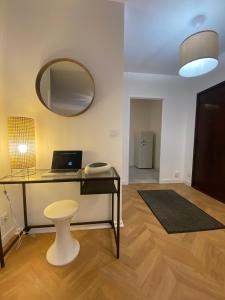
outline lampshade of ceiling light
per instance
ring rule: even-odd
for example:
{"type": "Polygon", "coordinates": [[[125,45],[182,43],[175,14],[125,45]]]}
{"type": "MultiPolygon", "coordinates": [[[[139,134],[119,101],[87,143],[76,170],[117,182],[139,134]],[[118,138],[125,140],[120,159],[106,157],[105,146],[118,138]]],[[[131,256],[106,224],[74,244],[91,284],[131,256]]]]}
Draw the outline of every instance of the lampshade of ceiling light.
{"type": "Polygon", "coordinates": [[[194,34],[184,40],[180,47],[180,66],[179,75],[185,77],[193,77],[202,75],[207,73],[213,70],[218,64],[218,54],[219,50],[218,43],[218,34],[214,31],[207,30],[209,31],[202,31],[194,34]]]}
{"type": "Polygon", "coordinates": [[[34,119],[30,118],[22,117],[8,117],[8,139],[9,145],[10,163],[11,169],[27,169],[32,168],[36,166],[35,138],[35,132],[34,119]]]}

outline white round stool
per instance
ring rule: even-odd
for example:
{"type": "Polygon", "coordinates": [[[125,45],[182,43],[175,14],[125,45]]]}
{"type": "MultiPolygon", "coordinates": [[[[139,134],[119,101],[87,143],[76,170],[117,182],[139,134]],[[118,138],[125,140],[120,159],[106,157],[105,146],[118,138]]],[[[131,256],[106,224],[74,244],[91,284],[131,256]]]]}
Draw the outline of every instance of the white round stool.
{"type": "Polygon", "coordinates": [[[45,208],[44,213],[45,217],[51,220],[54,224],[56,229],[56,233],[55,240],[48,250],[46,256],[48,262],[53,265],[58,266],[62,266],[67,264],[74,260],[78,254],[80,249],[80,245],[78,241],[72,238],[70,231],[70,222],[72,218],[78,209],[79,205],[77,201],[73,200],[61,200],[51,204],[45,208]]]}

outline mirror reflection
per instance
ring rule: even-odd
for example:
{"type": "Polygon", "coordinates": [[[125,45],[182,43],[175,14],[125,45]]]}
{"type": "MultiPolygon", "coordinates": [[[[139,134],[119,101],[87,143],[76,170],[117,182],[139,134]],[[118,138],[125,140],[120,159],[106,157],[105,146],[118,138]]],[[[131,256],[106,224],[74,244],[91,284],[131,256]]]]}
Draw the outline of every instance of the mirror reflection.
{"type": "Polygon", "coordinates": [[[47,63],[39,72],[36,81],[36,88],[37,94],[42,103],[51,111],[64,116],[74,116],[82,113],[88,109],[92,102],[94,97],[94,81],[89,71],[82,65],[74,60],[66,59],[60,59],[47,63]]]}

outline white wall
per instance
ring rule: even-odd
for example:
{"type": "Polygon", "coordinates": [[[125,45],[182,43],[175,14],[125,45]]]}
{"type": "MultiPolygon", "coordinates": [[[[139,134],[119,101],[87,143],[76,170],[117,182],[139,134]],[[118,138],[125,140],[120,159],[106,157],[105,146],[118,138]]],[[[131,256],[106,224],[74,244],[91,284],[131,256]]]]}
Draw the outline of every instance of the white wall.
{"type": "MultiPolygon", "coordinates": [[[[4,175],[6,170],[8,169],[8,149],[6,141],[7,139],[7,123],[6,125],[7,119],[5,113],[6,109],[5,104],[5,97],[4,74],[5,65],[4,58],[5,45],[4,18],[4,3],[0,1],[0,138],[0,177],[4,175]]],[[[13,221],[10,212],[9,204],[3,192],[3,186],[0,186],[0,217],[4,214],[7,213],[9,217],[7,221],[5,222],[0,218],[0,222],[2,238],[4,242],[7,242],[7,237],[13,225],[13,221]]]]}
{"type": "Polygon", "coordinates": [[[143,131],[151,131],[155,133],[154,140],[154,144],[153,167],[159,169],[160,150],[161,132],[161,122],[162,104],[162,100],[138,99],[132,99],[130,102],[130,134],[129,157],[129,165],[132,166],[134,165],[134,136],[136,132],[143,131]]]}
{"type": "Polygon", "coordinates": [[[123,145],[123,177],[124,183],[128,183],[128,171],[129,159],[128,155],[129,151],[129,126],[130,106],[129,104],[130,98],[146,98],[163,99],[162,116],[161,143],[160,176],[160,182],[169,182],[184,181],[185,149],[185,135],[186,131],[187,115],[186,111],[188,102],[192,91],[192,82],[176,76],[172,76],[149,74],[125,73],[125,98],[123,110],[123,122],[124,126],[123,145]],[[179,177],[175,177],[175,172],[179,171],[179,177]]]}
{"type": "MultiPolygon", "coordinates": [[[[63,0],[41,0],[37,1],[23,0],[19,1],[7,0],[4,13],[6,17],[4,26],[5,30],[5,49],[4,54],[5,68],[4,72],[5,94],[4,98],[5,108],[5,116],[15,115],[34,117],[36,124],[37,148],[37,168],[50,168],[52,152],[55,149],[80,149],[84,150],[83,165],[95,161],[107,161],[117,168],[120,173],[122,169],[122,111],[123,89],[123,4],[102,0],[63,0]],[[47,110],[39,101],[36,95],[34,86],[37,73],[42,66],[48,61],[60,57],[72,58],[79,61],[89,69],[93,76],[96,88],[96,94],[93,104],[89,110],[83,114],[76,117],[68,118],[56,115],[47,110]],[[117,130],[118,136],[111,136],[111,130],[117,130]]],[[[30,185],[27,190],[29,202],[29,212],[28,217],[30,223],[44,223],[43,210],[46,205],[53,201],[65,198],[80,199],[81,207],[75,220],[80,221],[87,221],[91,219],[109,218],[110,208],[109,196],[80,196],[78,184],[74,183],[62,184],[30,185]]],[[[21,214],[17,212],[21,206],[21,191],[19,186],[7,187],[15,207],[17,205],[16,213],[21,222],[21,214]]]]}

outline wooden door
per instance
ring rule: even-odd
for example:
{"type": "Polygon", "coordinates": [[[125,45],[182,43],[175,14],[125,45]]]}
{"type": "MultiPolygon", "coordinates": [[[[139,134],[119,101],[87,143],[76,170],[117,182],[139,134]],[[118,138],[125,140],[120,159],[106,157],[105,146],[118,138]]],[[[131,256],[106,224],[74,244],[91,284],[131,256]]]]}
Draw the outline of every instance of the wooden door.
{"type": "Polygon", "coordinates": [[[197,98],[196,116],[195,131],[194,154],[193,161],[192,186],[197,189],[225,203],[225,82],[223,82],[198,94],[197,98]]]}

